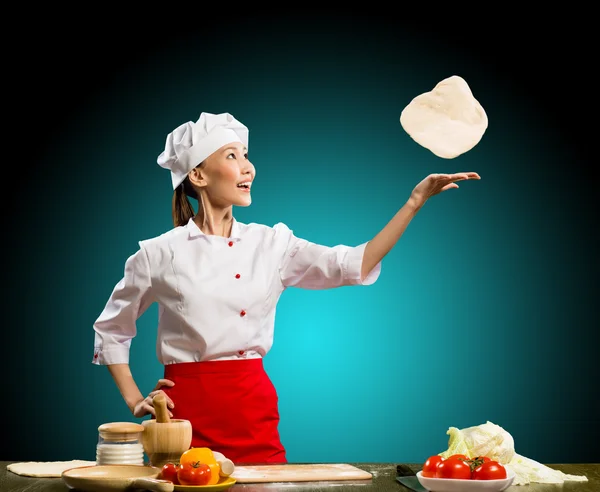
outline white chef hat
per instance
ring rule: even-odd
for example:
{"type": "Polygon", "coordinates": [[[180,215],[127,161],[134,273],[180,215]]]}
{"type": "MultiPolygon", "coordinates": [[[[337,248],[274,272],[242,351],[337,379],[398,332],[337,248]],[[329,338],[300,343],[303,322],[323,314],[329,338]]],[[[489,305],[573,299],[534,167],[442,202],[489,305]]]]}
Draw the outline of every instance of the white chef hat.
{"type": "Polygon", "coordinates": [[[160,166],[171,171],[173,189],[177,188],[185,179],[188,173],[214,152],[224,145],[234,142],[239,142],[248,147],[248,137],[249,131],[247,127],[238,121],[229,113],[214,114],[202,112],[196,124],[190,121],[181,125],[168,134],[164,150],[158,157],[157,161],[160,166]]]}

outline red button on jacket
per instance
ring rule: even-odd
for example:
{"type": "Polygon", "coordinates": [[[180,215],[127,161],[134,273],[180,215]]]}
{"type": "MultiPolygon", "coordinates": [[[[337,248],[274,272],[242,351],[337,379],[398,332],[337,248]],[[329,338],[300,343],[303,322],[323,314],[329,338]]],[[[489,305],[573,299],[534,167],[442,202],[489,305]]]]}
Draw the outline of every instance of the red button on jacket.
{"type": "Polygon", "coordinates": [[[240,317],[241,315],[242,317],[246,315],[246,313],[243,309],[240,313],[240,317]]]}

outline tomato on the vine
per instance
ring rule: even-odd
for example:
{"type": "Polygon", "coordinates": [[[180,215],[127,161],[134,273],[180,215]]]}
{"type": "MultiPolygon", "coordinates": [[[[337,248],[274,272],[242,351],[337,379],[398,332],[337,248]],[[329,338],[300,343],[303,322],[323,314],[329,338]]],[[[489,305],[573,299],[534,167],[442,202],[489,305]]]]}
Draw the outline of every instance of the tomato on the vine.
{"type": "Polygon", "coordinates": [[[462,479],[471,479],[471,469],[469,465],[459,458],[449,458],[439,463],[436,469],[436,473],[435,478],[462,479]]]}
{"type": "Polygon", "coordinates": [[[433,455],[428,458],[425,462],[422,469],[422,476],[427,477],[435,477],[437,465],[442,462],[443,458],[438,455],[433,455]]]}
{"type": "Polygon", "coordinates": [[[472,479],[477,480],[487,480],[506,479],[507,475],[506,468],[498,462],[492,460],[485,462],[473,470],[472,475],[472,479]]]}
{"type": "Polygon", "coordinates": [[[180,464],[179,468],[177,472],[177,477],[181,485],[207,485],[211,478],[211,469],[207,464],[198,462],[193,462],[191,463],[180,464]]]}
{"type": "Polygon", "coordinates": [[[174,463],[166,463],[161,470],[160,478],[166,480],[170,481],[176,485],[180,485],[177,476],[178,465],[174,463]]]}
{"type": "Polygon", "coordinates": [[[450,456],[449,455],[448,459],[452,459],[454,458],[459,459],[466,460],[470,459],[464,454],[455,454],[450,456]]]}

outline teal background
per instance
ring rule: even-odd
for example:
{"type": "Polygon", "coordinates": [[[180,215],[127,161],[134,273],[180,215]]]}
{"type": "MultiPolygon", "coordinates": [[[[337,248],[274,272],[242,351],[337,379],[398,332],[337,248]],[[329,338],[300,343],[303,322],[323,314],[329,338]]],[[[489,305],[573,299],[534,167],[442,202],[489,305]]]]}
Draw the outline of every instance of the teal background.
{"type": "MultiPolygon", "coordinates": [[[[291,462],[419,462],[447,448],[447,429],[494,422],[512,433],[519,454],[545,463],[598,462],[598,293],[597,188],[587,187],[585,143],[563,117],[571,108],[546,93],[579,86],[570,59],[555,54],[553,37],[529,51],[517,24],[510,28],[512,44],[491,28],[478,44],[432,24],[410,26],[386,19],[299,15],[283,18],[235,17],[180,34],[159,35],[151,28],[80,27],[68,38],[48,36],[22,64],[39,82],[22,101],[23,141],[10,155],[28,155],[28,184],[15,187],[25,197],[7,220],[12,232],[6,270],[12,280],[4,297],[7,314],[2,347],[5,382],[3,415],[11,430],[0,445],[0,460],[94,460],[98,424],[133,420],[106,368],[92,366],[93,325],[138,242],[172,228],[170,175],[155,163],[168,132],[183,122],[196,120],[201,112],[230,112],[250,128],[249,154],[257,170],[252,207],[233,210],[238,221],[269,224],[285,222],[296,234],[318,243],[356,245],[371,239],[402,206],[415,185],[431,172],[477,171],[483,179],[431,198],[384,261],[380,279],[373,286],[320,291],[287,290],[279,303],[274,347],[264,361],[280,396],[281,436],[291,462]],[[411,99],[450,75],[462,75],[489,116],[489,127],[477,147],[453,160],[440,159],[410,139],[399,123],[400,113],[411,99]],[[552,85],[539,81],[554,73],[552,85]]],[[[155,356],[156,305],[141,317],[131,352],[131,369],[143,393],[150,391],[163,371],[155,356]]]]}

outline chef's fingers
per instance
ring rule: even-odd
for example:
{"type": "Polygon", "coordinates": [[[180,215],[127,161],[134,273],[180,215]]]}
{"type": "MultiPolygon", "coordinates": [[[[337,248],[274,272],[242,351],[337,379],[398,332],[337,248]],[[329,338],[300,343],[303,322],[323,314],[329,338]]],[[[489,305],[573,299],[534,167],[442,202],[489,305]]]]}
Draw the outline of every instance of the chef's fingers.
{"type": "Polygon", "coordinates": [[[159,390],[152,393],[150,394],[156,395],[154,394],[162,393],[165,395],[167,403],[167,406],[170,408],[174,408],[174,403],[172,399],[163,391],[161,390],[159,390]]]}
{"type": "Polygon", "coordinates": [[[152,396],[148,395],[143,401],[142,405],[141,406],[142,415],[150,414],[153,418],[156,418],[156,413],[153,404],[152,396]]]}
{"type": "MultiPolygon", "coordinates": [[[[165,378],[161,378],[163,379],[159,379],[154,389],[155,393],[156,392],[163,386],[173,387],[175,384],[173,381],[165,378]]],[[[167,399],[167,403],[170,408],[174,408],[174,402],[165,394],[165,395],[167,399]]]]}
{"type": "Polygon", "coordinates": [[[148,396],[149,397],[151,401],[157,394],[161,393],[165,395],[167,403],[168,408],[174,408],[174,403],[172,400],[164,391],[160,390],[155,390],[151,392],[150,392],[148,396]]]}
{"type": "Polygon", "coordinates": [[[145,399],[136,404],[135,408],[133,412],[134,416],[140,418],[148,414],[151,414],[155,416],[154,410],[151,404],[151,399],[149,404],[149,401],[147,396],[145,399]]]}
{"type": "Polygon", "coordinates": [[[132,409],[132,413],[134,417],[140,418],[144,416],[145,414],[146,413],[142,411],[140,404],[136,404],[136,406],[132,409]]]}
{"type": "MultiPolygon", "coordinates": [[[[145,404],[144,407],[148,414],[149,412],[155,419],[156,417],[156,412],[152,404],[145,404]]],[[[168,411],[170,418],[173,418],[173,416],[172,412],[168,411]]]]}
{"type": "Polygon", "coordinates": [[[168,379],[159,379],[154,389],[154,390],[158,390],[159,389],[163,386],[167,386],[171,387],[175,385],[176,384],[172,381],[168,379]]]}
{"type": "Polygon", "coordinates": [[[449,176],[452,180],[456,180],[475,179],[481,179],[478,173],[474,172],[462,172],[460,173],[455,173],[449,176]]]}
{"type": "Polygon", "coordinates": [[[459,188],[459,186],[455,183],[450,183],[442,188],[441,191],[446,191],[446,190],[459,188]]]}
{"type": "MultiPolygon", "coordinates": [[[[155,419],[156,417],[156,412],[153,405],[152,400],[150,397],[148,397],[149,401],[149,403],[147,399],[143,405],[143,409],[147,412],[145,413],[150,413],[155,419]]],[[[173,414],[171,411],[167,410],[170,417],[171,418],[173,418],[173,414]]]]}
{"type": "Polygon", "coordinates": [[[466,173],[456,173],[451,175],[450,174],[447,179],[453,182],[456,181],[468,180],[469,178],[468,174],[466,173]]]}
{"type": "Polygon", "coordinates": [[[155,418],[156,418],[156,413],[154,408],[152,404],[145,402],[143,406],[144,410],[155,418]]]}

